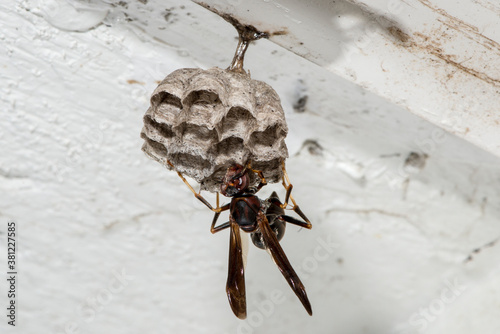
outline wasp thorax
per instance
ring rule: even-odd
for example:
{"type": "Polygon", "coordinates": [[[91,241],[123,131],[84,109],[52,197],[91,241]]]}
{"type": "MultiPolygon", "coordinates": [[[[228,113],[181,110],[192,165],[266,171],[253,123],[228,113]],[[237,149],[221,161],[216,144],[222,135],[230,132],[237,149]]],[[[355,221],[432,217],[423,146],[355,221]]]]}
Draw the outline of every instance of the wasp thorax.
{"type": "Polygon", "coordinates": [[[206,70],[198,69],[181,69],[173,72],[161,82],[152,95],[151,104],[144,118],[144,125],[141,135],[144,140],[143,151],[148,155],[170,169],[174,169],[193,178],[202,185],[202,189],[214,192],[220,190],[221,181],[225,175],[228,168],[234,164],[245,165],[251,160],[253,169],[262,170],[268,182],[278,182],[282,174],[280,164],[288,155],[284,140],[288,131],[280,99],[272,87],[263,82],[251,79],[249,74],[215,68],[206,70]]]}

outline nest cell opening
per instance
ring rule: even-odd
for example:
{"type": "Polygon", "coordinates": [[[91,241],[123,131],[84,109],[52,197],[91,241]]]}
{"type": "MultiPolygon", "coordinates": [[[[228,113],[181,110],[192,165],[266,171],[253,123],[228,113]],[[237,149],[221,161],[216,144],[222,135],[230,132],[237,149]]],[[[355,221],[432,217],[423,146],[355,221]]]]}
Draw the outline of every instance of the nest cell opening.
{"type": "Polygon", "coordinates": [[[157,135],[164,138],[169,139],[173,138],[176,135],[173,131],[171,126],[167,124],[154,121],[149,115],[145,115],[144,120],[145,124],[149,125],[157,135]]]}
{"type": "Polygon", "coordinates": [[[215,155],[222,160],[234,162],[242,164],[246,163],[245,159],[248,155],[248,151],[245,147],[243,139],[236,137],[230,137],[221,141],[216,145],[215,150],[215,155]]]}
{"type": "Polygon", "coordinates": [[[187,123],[181,125],[182,141],[193,145],[197,145],[206,146],[217,140],[217,134],[215,130],[208,129],[206,126],[199,126],[195,124],[185,124],[187,123]]]}
{"type": "Polygon", "coordinates": [[[184,104],[189,110],[187,117],[190,123],[199,124],[197,125],[207,124],[211,124],[211,118],[218,113],[216,112],[222,108],[222,103],[219,97],[216,93],[210,91],[204,90],[198,90],[190,93],[184,100],[184,104]]]}
{"type": "Polygon", "coordinates": [[[160,92],[154,95],[151,100],[152,102],[152,106],[155,119],[159,120],[161,119],[164,123],[175,124],[175,121],[183,107],[182,108],[181,99],[167,92],[160,92]]]}
{"type": "Polygon", "coordinates": [[[194,178],[199,182],[205,177],[209,176],[212,166],[211,161],[206,160],[199,156],[193,155],[186,153],[175,153],[170,156],[170,162],[174,165],[176,170],[180,172],[185,173],[190,176],[194,178]]]}
{"type": "Polygon", "coordinates": [[[230,137],[239,137],[243,139],[247,137],[249,132],[253,127],[255,120],[252,114],[247,110],[241,107],[232,107],[224,118],[221,124],[220,133],[220,139],[224,139],[230,137]]]}
{"type": "Polygon", "coordinates": [[[168,105],[173,107],[176,109],[182,109],[182,104],[180,98],[170,93],[163,91],[154,95],[151,99],[151,103],[153,107],[156,107],[160,105],[168,105]]]}
{"type": "Polygon", "coordinates": [[[277,126],[276,125],[269,127],[263,131],[257,131],[252,134],[249,143],[252,148],[256,151],[264,150],[268,150],[273,147],[276,142],[278,138],[277,133],[277,126]]]}
{"type": "Polygon", "coordinates": [[[151,158],[159,162],[163,165],[170,169],[169,165],[166,164],[167,160],[168,151],[167,150],[163,145],[150,139],[143,133],[141,133],[141,136],[145,141],[142,147],[142,151],[143,151],[151,158]]]}

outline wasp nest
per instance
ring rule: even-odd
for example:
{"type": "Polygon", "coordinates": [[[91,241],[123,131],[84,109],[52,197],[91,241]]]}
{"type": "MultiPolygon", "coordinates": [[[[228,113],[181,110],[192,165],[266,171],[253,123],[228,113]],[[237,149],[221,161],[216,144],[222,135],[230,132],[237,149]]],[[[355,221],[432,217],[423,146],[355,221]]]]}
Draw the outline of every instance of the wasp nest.
{"type": "Polygon", "coordinates": [[[215,68],[206,70],[198,69],[179,69],[170,74],[161,82],[152,95],[150,107],[144,117],[144,125],[141,136],[145,141],[142,149],[150,157],[166,166],[193,178],[201,184],[202,189],[214,192],[219,190],[221,180],[229,166],[235,163],[244,165],[250,160],[254,169],[262,170],[268,182],[278,182],[282,175],[280,164],[288,155],[284,140],[288,131],[280,99],[272,87],[263,82],[251,79],[249,74],[215,68]]]}

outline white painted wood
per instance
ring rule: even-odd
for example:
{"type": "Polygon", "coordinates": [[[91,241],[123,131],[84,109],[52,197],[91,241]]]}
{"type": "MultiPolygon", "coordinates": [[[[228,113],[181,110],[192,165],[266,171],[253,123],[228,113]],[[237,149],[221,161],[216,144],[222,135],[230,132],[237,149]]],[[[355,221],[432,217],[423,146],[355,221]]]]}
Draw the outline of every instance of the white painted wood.
{"type": "Polygon", "coordinates": [[[417,115],[495,154],[500,156],[500,4],[489,0],[467,1],[431,0],[323,1],[278,0],[259,1],[198,0],[224,13],[230,13],[245,23],[253,25],[264,31],[283,31],[287,34],[270,37],[272,41],[309,60],[411,111],[417,115]]]}

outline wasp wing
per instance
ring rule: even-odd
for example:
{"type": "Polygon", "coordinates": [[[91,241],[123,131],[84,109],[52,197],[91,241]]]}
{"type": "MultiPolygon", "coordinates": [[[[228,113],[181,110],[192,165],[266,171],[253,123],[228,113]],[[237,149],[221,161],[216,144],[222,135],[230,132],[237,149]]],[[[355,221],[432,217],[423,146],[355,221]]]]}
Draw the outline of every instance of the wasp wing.
{"type": "Polygon", "coordinates": [[[240,232],[240,236],[242,252],[243,266],[244,270],[246,269],[248,256],[249,248],[249,235],[246,233],[241,234],[240,232]]]}
{"type": "Polygon", "coordinates": [[[258,220],[258,223],[262,236],[265,245],[273,260],[276,264],[284,277],[303,305],[309,315],[312,315],[312,309],[303,284],[291,265],[279,243],[275,234],[271,228],[269,222],[264,213],[260,212],[258,220]]]}
{"type": "Polygon", "coordinates": [[[234,220],[230,218],[230,249],[229,254],[228,275],[226,287],[226,290],[229,302],[234,314],[241,319],[246,319],[246,298],[245,289],[244,266],[242,244],[239,225],[234,220]]]}

